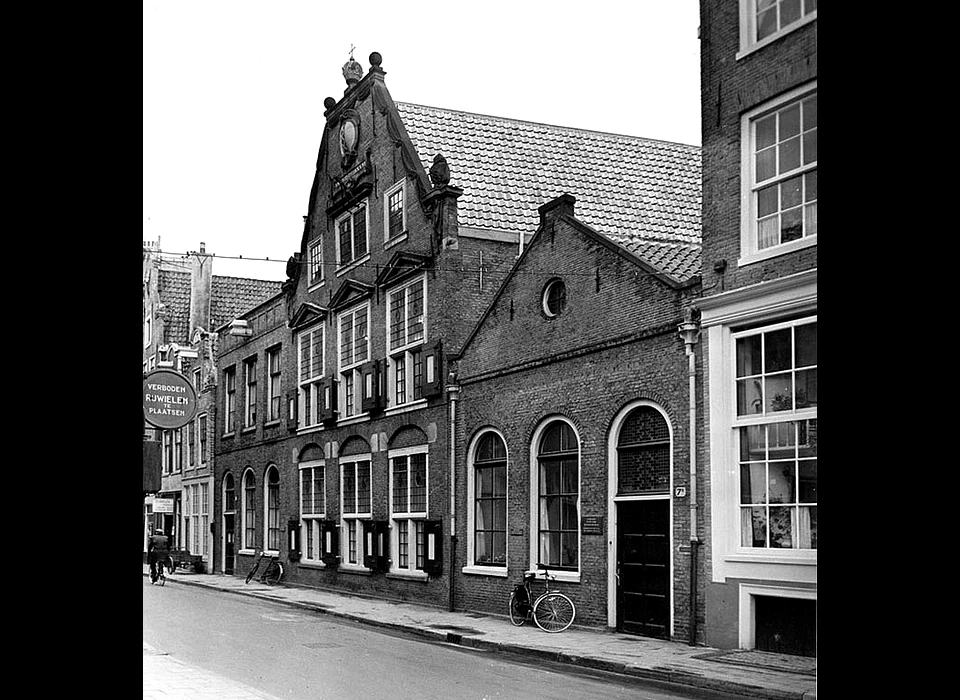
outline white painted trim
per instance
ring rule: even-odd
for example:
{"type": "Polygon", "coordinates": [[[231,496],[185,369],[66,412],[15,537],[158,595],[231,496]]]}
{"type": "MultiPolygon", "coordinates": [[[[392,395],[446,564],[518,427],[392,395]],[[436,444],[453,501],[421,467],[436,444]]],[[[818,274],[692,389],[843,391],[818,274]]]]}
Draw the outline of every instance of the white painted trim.
{"type": "Polygon", "coordinates": [[[575,424],[565,416],[558,414],[552,414],[543,418],[533,433],[529,447],[530,468],[529,479],[529,529],[528,558],[530,570],[535,570],[539,559],[539,495],[538,445],[547,427],[555,421],[561,421],[569,425],[577,440],[578,480],[577,518],[578,526],[578,567],[576,572],[566,571],[551,571],[557,581],[579,583],[582,566],[582,534],[580,526],[582,522],[583,465],[582,458],[582,439],[575,424]]]}
{"type": "MultiPolygon", "coordinates": [[[[476,566],[474,558],[475,554],[475,495],[476,489],[474,475],[475,452],[480,439],[489,432],[495,433],[503,443],[506,454],[507,473],[506,498],[507,511],[505,553],[508,562],[510,549],[510,519],[509,504],[510,486],[509,482],[510,464],[510,454],[505,437],[500,430],[492,427],[487,426],[477,431],[469,442],[467,452],[466,525],[467,529],[466,556],[466,564],[463,568],[464,573],[475,573],[485,575],[501,575],[499,574],[490,574],[490,570],[497,570],[501,567],[476,566]]],[[[507,576],[507,569],[506,564],[503,568],[503,576],[507,576]]]]}
{"type": "Polygon", "coordinates": [[[766,46],[778,41],[785,36],[817,19],[817,10],[782,28],[775,33],[759,41],[753,41],[754,29],[756,0],[740,0],[739,27],[739,45],[740,49],[737,53],[735,59],[739,60],[766,46]]]}
{"type": "Polygon", "coordinates": [[[468,575],[489,576],[491,577],[508,578],[508,569],[505,567],[488,567],[472,565],[467,565],[461,568],[461,573],[468,575]]]}
{"type": "Polygon", "coordinates": [[[756,623],[755,602],[755,596],[778,597],[811,600],[817,601],[817,589],[783,586],[763,585],[740,583],[739,589],[738,644],[740,649],[754,649],[756,644],[756,636],[755,627],[756,623]]]}
{"type": "Polygon", "coordinates": [[[674,532],[673,501],[672,497],[674,478],[674,429],[669,417],[662,407],[652,401],[640,399],[632,401],[622,408],[615,416],[607,436],[608,511],[607,542],[607,625],[615,629],[617,619],[616,596],[616,579],[618,511],[617,504],[621,502],[648,500],[669,500],[669,549],[670,553],[669,576],[669,627],[671,638],[674,633],[674,532]],[[648,406],[657,410],[667,423],[670,441],[669,462],[670,485],[668,494],[661,494],[618,496],[618,455],[617,448],[620,432],[627,417],[633,410],[643,406],[648,406]]]}

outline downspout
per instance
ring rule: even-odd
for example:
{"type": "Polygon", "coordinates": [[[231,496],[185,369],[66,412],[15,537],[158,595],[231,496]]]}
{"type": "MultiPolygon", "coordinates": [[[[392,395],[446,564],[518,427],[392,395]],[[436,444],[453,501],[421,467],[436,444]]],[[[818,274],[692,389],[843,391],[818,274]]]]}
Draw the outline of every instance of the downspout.
{"type": "Polygon", "coordinates": [[[696,448],[696,430],[697,426],[696,399],[696,358],[694,347],[699,339],[699,323],[695,318],[697,314],[695,309],[691,309],[684,313],[684,322],[679,326],[678,330],[684,343],[688,364],[689,443],[689,503],[690,539],[689,545],[690,557],[689,620],[689,646],[696,646],[697,630],[697,592],[698,548],[701,544],[698,532],[697,469],[696,448]]]}
{"type": "Polygon", "coordinates": [[[456,467],[457,404],[460,387],[454,383],[457,375],[451,371],[447,388],[449,403],[449,491],[450,496],[449,509],[450,549],[448,570],[449,590],[448,598],[450,612],[455,611],[455,580],[454,576],[457,539],[456,532],[456,491],[455,487],[456,467]]]}

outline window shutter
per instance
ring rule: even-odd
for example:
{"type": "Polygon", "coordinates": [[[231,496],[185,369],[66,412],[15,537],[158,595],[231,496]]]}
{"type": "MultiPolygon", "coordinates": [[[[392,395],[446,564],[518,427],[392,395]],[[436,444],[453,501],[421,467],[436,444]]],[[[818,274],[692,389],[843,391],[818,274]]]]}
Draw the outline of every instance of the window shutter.
{"type": "Polygon", "coordinates": [[[326,565],[334,567],[338,566],[340,562],[339,549],[339,527],[335,521],[331,520],[324,520],[320,523],[322,559],[326,565]]]}
{"type": "Polygon", "coordinates": [[[386,572],[389,568],[389,534],[388,523],[384,521],[364,521],[364,565],[375,572],[386,572]]]}
{"type": "Polygon", "coordinates": [[[442,392],[442,342],[438,341],[426,348],[423,359],[424,365],[424,381],[422,391],[422,395],[426,398],[439,396],[442,392]]]}
{"type": "Polygon", "coordinates": [[[297,390],[293,390],[286,393],[287,407],[287,430],[294,431],[298,428],[299,420],[299,398],[297,390]]]}
{"type": "Polygon", "coordinates": [[[321,421],[327,423],[335,421],[337,417],[337,382],[333,374],[321,383],[320,412],[321,421]]]}
{"type": "Polygon", "coordinates": [[[363,393],[361,411],[371,413],[376,413],[383,410],[386,405],[385,379],[386,369],[386,360],[373,360],[362,365],[361,370],[363,381],[363,393]]]}
{"type": "Polygon", "coordinates": [[[426,555],[424,563],[424,571],[429,574],[434,575],[440,575],[442,572],[442,558],[443,551],[442,528],[442,522],[437,520],[432,521],[426,521],[424,524],[424,535],[426,539],[426,555]]]}

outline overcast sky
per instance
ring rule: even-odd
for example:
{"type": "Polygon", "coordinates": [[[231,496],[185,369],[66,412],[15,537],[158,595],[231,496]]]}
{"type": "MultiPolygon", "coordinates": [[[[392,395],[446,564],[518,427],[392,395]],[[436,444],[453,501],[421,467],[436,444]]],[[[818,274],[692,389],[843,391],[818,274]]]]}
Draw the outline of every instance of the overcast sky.
{"type": "Polygon", "coordinates": [[[143,240],[159,241],[164,252],[177,255],[204,247],[216,256],[213,274],[284,280],[286,259],[298,250],[324,124],[323,99],[342,97],[345,85],[341,70],[354,46],[354,58],[367,70],[371,51],[382,54],[386,86],[394,100],[509,118],[700,145],[698,0],[586,0],[579,2],[528,0],[469,2],[332,2],[328,0],[156,0],[143,2],[143,240]]]}

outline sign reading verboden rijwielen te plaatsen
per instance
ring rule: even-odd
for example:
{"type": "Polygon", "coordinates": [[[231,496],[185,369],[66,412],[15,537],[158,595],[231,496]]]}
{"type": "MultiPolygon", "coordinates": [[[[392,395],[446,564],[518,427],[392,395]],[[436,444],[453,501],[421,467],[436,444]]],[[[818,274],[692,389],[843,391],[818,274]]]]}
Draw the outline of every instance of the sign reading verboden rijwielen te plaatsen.
{"type": "Polygon", "coordinates": [[[144,419],[155,427],[163,429],[174,429],[184,427],[194,418],[197,410],[197,397],[195,389],[185,376],[171,369],[157,369],[144,376],[143,383],[143,411],[144,419]]]}

